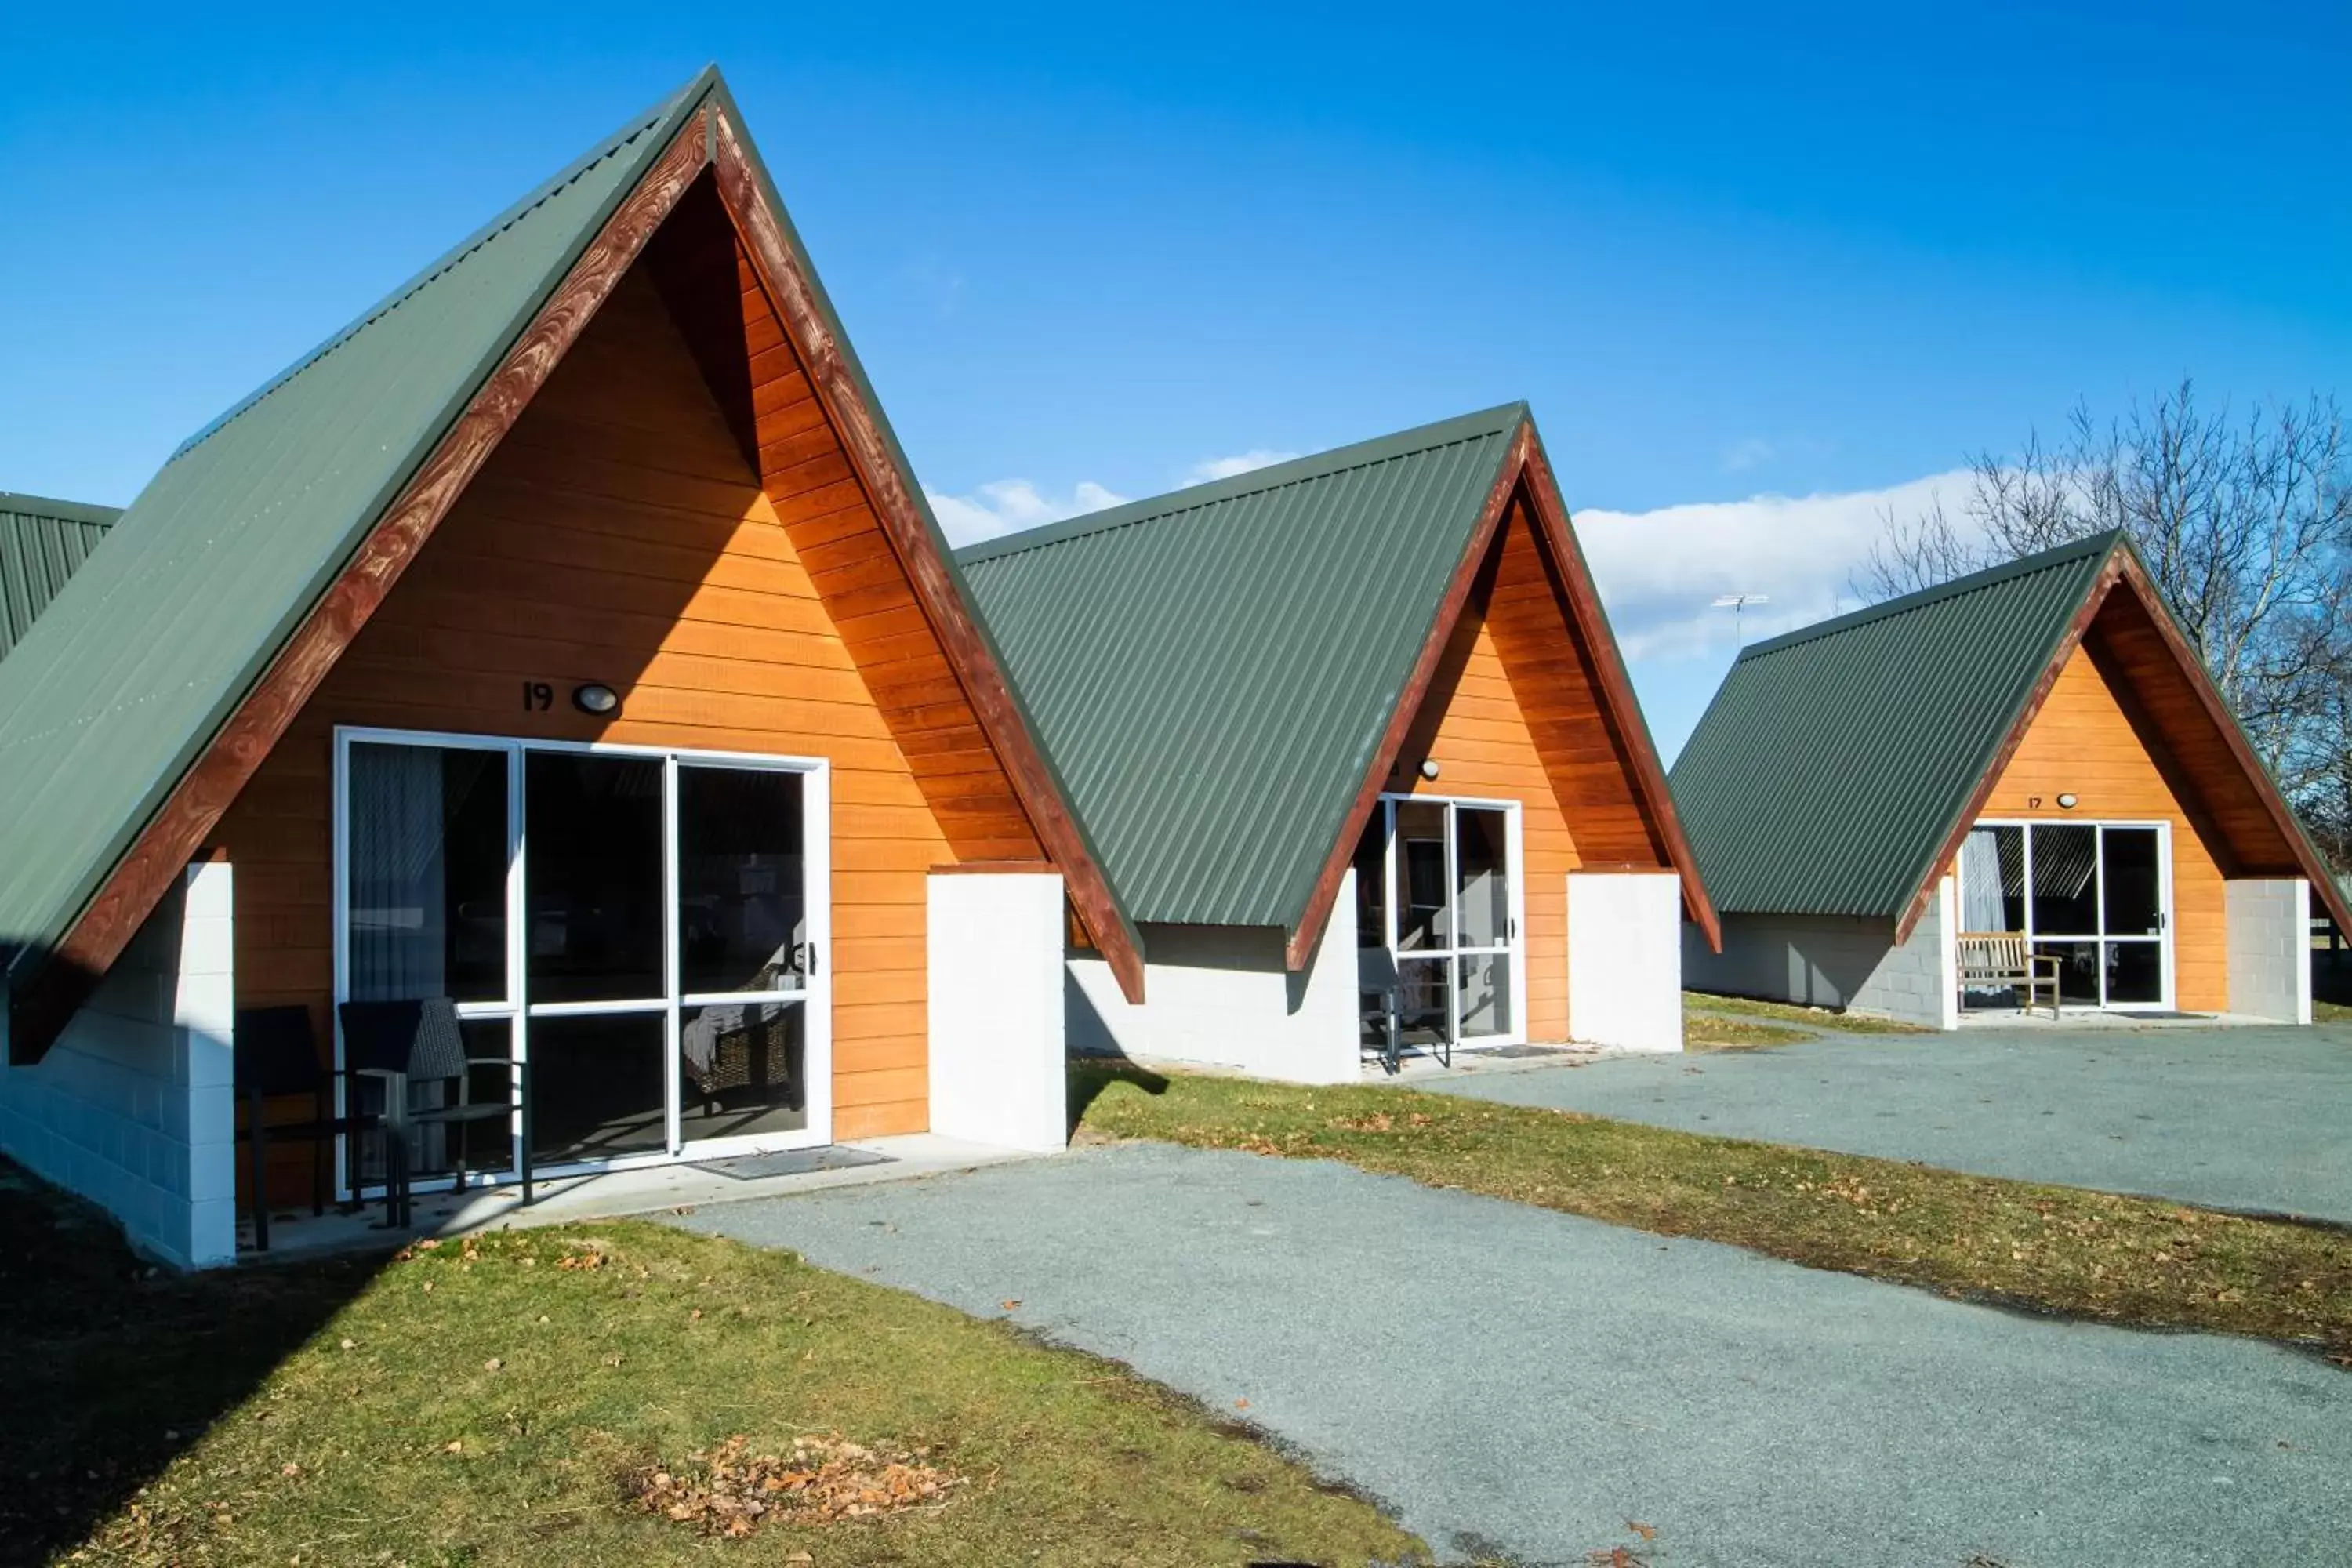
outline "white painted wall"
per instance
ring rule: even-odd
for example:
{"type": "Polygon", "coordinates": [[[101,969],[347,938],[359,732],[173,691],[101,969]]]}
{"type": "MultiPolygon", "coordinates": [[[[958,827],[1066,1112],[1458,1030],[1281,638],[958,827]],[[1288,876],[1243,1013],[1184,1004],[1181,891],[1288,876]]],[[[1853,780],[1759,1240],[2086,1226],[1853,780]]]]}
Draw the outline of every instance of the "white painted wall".
{"type": "Polygon", "coordinates": [[[134,1247],[179,1268],[228,1264],[235,1257],[233,886],[227,863],[193,865],[156,910],[41,1061],[11,1067],[0,1048],[0,1148],[39,1175],[100,1205],[120,1221],[134,1247]]]}
{"type": "Polygon", "coordinates": [[[1956,898],[1952,878],[1945,877],[1906,942],[1895,944],[1892,921],[1885,918],[1733,913],[1722,916],[1724,948],[1719,955],[1709,951],[1696,924],[1683,927],[1683,963],[1685,981],[1695,989],[1851,1010],[1935,1028],[1958,1027],[1956,898]]]}
{"type": "Polygon", "coordinates": [[[1269,1079],[1313,1084],[1351,1082],[1360,1077],[1357,952],[1353,927],[1353,870],[1343,880],[1322,940],[1306,970],[1295,974],[1286,971],[1284,933],[1276,928],[1146,925],[1146,1004],[1128,1004],[1103,960],[1091,954],[1072,954],[1068,963],[1069,1046],[1078,1053],[1146,1058],[1231,1068],[1269,1079]]]}
{"type": "Polygon", "coordinates": [[[948,873],[928,879],[928,987],[930,1131],[947,1136],[1039,1152],[1061,1150],[1067,1142],[1064,988],[1065,897],[1063,878],[1054,873],[948,873]]]}
{"type": "Polygon", "coordinates": [[[2235,879],[2225,882],[2228,1005],[2231,1013],[2303,1025],[2312,1023],[2312,998],[2308,882],[2302,879],[2235,879]]]}
{"type": "Polygon", "coordinates": [[[1568,878],[1568,969],[1569,1035],[1578,1043],[1643,1051],[1682,1050],[1681,880],[1673,873],[1570,873],[1568,878]]]}

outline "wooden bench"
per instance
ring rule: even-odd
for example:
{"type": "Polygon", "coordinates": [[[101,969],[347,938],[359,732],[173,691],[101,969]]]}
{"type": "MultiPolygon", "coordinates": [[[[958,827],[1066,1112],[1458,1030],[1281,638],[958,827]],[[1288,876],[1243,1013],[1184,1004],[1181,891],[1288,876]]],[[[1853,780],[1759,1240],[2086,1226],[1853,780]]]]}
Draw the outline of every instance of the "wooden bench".
{"type": "Polygon", "coordinates": [[[1963,993],[1979,988],[2008,987],[2024,990],[2026,1011],[2031,1011],[2038,990],[2047,986],[2053,1017],[2059,1016],[2059,958],[2031,952],[2023,932],[1960,932],[1958,937],[1958,986],[1963,993]]]}

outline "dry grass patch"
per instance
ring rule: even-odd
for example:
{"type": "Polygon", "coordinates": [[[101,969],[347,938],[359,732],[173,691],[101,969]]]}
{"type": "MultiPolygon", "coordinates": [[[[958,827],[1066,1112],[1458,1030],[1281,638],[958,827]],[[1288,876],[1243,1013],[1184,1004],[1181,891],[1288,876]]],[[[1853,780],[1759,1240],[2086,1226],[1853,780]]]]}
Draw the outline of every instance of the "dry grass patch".
{"type": "Polygon", "coordinates": [[[1685,991],[1683,995],[1686,1019],[1696,1010],[1803,1026],[1815,1029],[1860,1034],[1916,1034],[1931,1032],[1912,1025],[1830,1009],[1727,995],[1685,991]]]}
{"type": "Polygon", "coordinates": [[[1085,1105],[1084,1128],[1097,1138],[1139,1138],[1286,1157],[1338,1159],[1364,1169],[1577,1214],[1651,1232],[1722,1241],[1804,1264],[2101,1321],[2254,1335],[2314,1347],[2352,1365],[2352,1237],[2336,1229],[2229,1215],[2172,1203],[1971,1175],[1902,1163],[1707,1136],[1585,1116],[1380,1086],[1310,1089],[1184,1073],[1146,1077],[1091,1064],[1078,1068],[1075,1102],[1085,1105]]]}

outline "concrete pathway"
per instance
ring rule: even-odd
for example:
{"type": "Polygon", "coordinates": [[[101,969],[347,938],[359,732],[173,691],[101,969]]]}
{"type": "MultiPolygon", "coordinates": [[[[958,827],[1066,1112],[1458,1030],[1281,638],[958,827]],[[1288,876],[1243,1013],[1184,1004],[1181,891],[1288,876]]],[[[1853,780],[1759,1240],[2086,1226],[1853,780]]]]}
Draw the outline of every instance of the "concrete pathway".
{"type": "Polygon", "coordinates": [[[1692,1131],[1906,1160],[1981,1173],[2106,1190],[2157,1194],[2223,1208],[2308,1215],[2352,1225],[2352,1026],[2056,1031],[1969,1029],[1954,1034],[1830,1036],[1766,1050],[1600,1058],[1580,1066],[1417,1079],[1412,1087],[1507,1102],[1569,1110],[1692,1131]]]}
{"type": "Polygon", "coordinates": [[[701,1208],[671,1223],[796,1250],[819,1265],[914,1291],[1106,1355],[1268,1430],[1325,1472],[1366,1489],[1451,1559],[1499,1554],[1523,1564],[1578,1565],[1616,1545],[1661,1568],[1838,1564],[1838,1568],[2063,1568],[2338,1562],[2352,1533],[2352,1374],[2270,1345],[2209,1337],[2146,1334],[2026,1319],[1704,1243],[1666,1238],[1324,1163],[1134,1144],[950,1176],[701,1208]]]}

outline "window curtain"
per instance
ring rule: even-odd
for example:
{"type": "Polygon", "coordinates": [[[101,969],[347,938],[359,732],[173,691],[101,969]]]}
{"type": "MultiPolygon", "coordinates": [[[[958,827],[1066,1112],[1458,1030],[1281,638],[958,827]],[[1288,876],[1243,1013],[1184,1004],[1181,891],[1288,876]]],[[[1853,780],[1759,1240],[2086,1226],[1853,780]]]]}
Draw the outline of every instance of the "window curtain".
{"type": "Polygon", "coordinates": [[[2007,929],[1998,829],[1979,827],[1971,831],[1964,840],[1960,858],[1961,930],[1971,931],[2000,931],[2007,929]]]}
{"type": "Polygon", "coordinates": [[[446,995],[448,925],[443,752],[431,748],[357,744],[352,748],[349,774],[349,991],[352,1000],[414,1000],[446,995]]]}
{"type": "MultiPolygon", "coordinates": [[[[367,744],[352,747],[347,787],[349,835],[348,989],[354,1001],[419,1000],[446,994],[448,921],[444,752],[425,747],[367,744]]],[[[432,1124],[420,1129],[415,1153],[421,1173],[442,1168],[447,1157],[446,1129],[432,1124]]],[[[384,1179],[375,1140],[357,1140],[354,1146],[356,1174],[362,1182],[384,1179]]],[[[412,1109],[436,1107],[446,1096],[442,1085],[412,1085],[412,1109]]],[[[380,1089],[368,1080],[355,1080],[367,1109],[381,1105],[380,1089]]]]}

